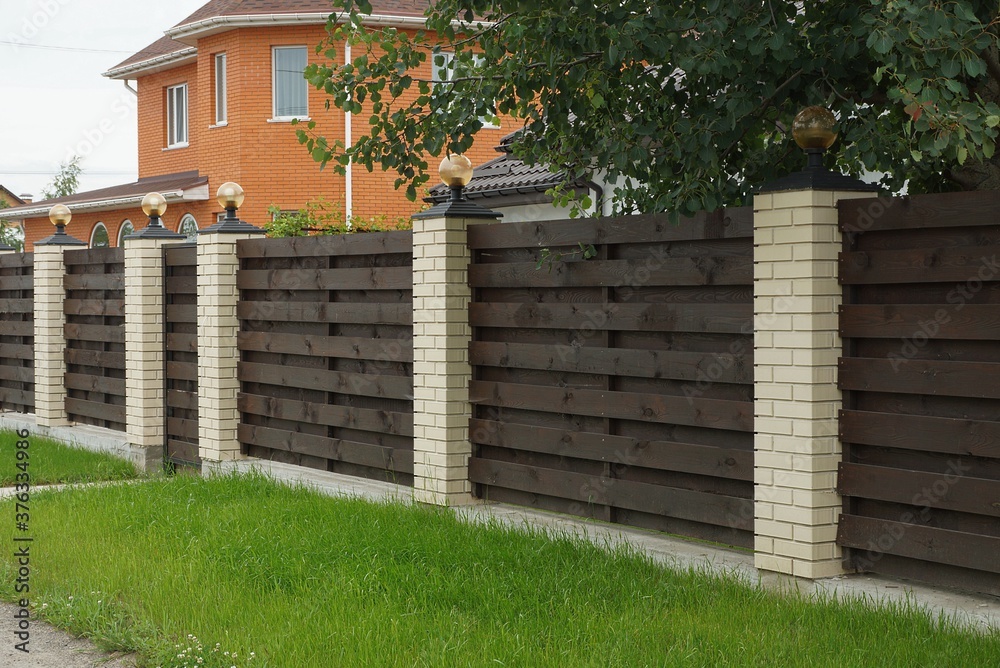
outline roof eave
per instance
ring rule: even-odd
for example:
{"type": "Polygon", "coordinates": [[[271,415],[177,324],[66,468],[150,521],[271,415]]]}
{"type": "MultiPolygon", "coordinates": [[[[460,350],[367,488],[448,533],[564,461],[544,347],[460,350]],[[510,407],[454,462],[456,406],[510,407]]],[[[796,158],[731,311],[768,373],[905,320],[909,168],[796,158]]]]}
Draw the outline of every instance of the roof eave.
{"type": "MultiPolygon", "coordinates": [[[[140,205],[145,195],[133,195],[129,196],[73,203],[66,205],[72,213],[112,211],[140,205]]],[[[177,189],[160,193],[165,197],[168,204],[173,203],[197,201],[206,201],[210,199],[208,186],[206,182],[186,189],[177,189]]],[[[49,215],[50,206],[38,206],[19,211],[8,209],[0,210],[0,220],[22,220],[32,218],[43,218],[49,215]]]]}
{"type": "Polygon", "coordinates": [[[125,80],[134,79],[139,75],[146,75],[173,68],[191,62],[195,62],[197,58],[197,48],[189,47],[184,49],[120,67],[115,68],[104,73],[104,77],[115,80],[125,80]]]}
{"type": "MultiPolygon", "coordinates": [[[[325,25],[331,15],[330,11],[288,14],[259,14],[210,17],[202,20],[168,29],[165,34],[172,39],[194,47],[200,38],[237,28],[268,26],[311,25],[325,25]]],[[[425,17],[418,16],[370,15],[361,17],[364,24],[402,28],[418,28],[425,26],[425,17]]]]}

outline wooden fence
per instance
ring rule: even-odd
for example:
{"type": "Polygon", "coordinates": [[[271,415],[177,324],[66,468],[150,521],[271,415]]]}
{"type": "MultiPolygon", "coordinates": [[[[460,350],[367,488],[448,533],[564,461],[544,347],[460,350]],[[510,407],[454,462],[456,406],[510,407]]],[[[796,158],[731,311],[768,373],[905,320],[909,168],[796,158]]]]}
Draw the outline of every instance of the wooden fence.
{"type": "Polygon", "coordinates": [[[412,232],[391,232],[332,237],[248,240],[237,244],[241,267],[238,275],[241,361],[239,365],[241,423],[238,436],[246,454],[325,470],[413,485],[412,232]]]}
{"type": "Polygon", "coordinates": [[[672,224],[666,215],[535,223],[470,226],[473,343],[469,352],[473,366],[470,476],[480,497],[636,525],[748,547],[753,543],[753,371],[752,350],[753,213],[751,208],[725,210],[672,224]],[[584,260],[580,246],[594,245],[596,258],[584,260]]]}
{"type": "Polygon", "coordinates": [[[887,200],[849,200],[840,203],[840,220],[847,239],[840,261],[840,278],[845,287],[840,326],[846,349],[840,364],[839,385],[845,392],[844,410],[840,413],[840,434],[845,452],[837,485],[846,499],[838,533],[849,567],[1000,594],[1000,409],[1000,193],[959,193],[887,200]]]}
{"type": "Polygon", "coordinates": [[[197,335],[197,248],[195,244],[166,245],[163,250],[165,323],[165,430],[166,438],[165,461],[172,466],[200,469],[198,430],[198,358],[197,335]]]}
{"type": "Polygon", "coordinates": [[[26,413],[34,412],[34,385],[33,310],[34,306],[33,291],[33,254],[5,254],[0,256],[0,409],[26,413]]]}
{"type": "Polygon", "coordinates": [[[65,250],[66,274],[65,278],[66,298],[64,303],[66,350],[66,410],[70,421],[124,431],[126,423],[125,392],[124,265],[124,250],[117,248],[65,250]]]}

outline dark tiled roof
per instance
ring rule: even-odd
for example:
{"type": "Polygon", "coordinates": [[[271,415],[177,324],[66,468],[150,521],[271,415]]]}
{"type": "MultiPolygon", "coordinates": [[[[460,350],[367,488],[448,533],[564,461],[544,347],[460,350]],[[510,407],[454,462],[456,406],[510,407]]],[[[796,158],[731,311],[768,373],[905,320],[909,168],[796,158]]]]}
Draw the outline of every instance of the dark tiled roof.
{"type": "MultiPolygon", "coordinates": [[[[515,194],[542,193],[562,182],[565,177],[564,172],[552,172],[546,165],[529,166],[506,151],[506,143],[497,148],[503,151],[503,155],[475,168],[473,177],[464,192],[472,199],[515,194]]],[[[434,203],[444,201],[449,197],[450,189],[442,183],[432,188],[426,200],[434,203]]]]}
{"type": "MultiPolygon", "coordinates": [[[[212,0],[173,27],[178,28],[216,17],[330,12],[334,11],[331,0],[212,0]]],[[[372,0],[373,13],[382,15],[416,17],[422,16],[430,5],[430,0],[372,0]]],[[[164,37],[112,68],[112,71],[157,57],[181,51],[191,47],[168,37],[164,37]]]]}
{"type": "Polygon", "coordinates": [[[115,70],[158,57],[185,50],[190,48],[189,46],[165,36],[161,38],[110,69],[115,70]]]}
{"type": "Polygon", "coordinates": [[[63,197],[44,200],[2,210],[5,217],[19,212],[47,208],[57,204],[76,205],[143,196],[150,192],[170,192],[189,189],[208,183],[208,178],[199,175],[196,170],[178,173],[145,178],[132,183],[113,186],[63,197]]]}

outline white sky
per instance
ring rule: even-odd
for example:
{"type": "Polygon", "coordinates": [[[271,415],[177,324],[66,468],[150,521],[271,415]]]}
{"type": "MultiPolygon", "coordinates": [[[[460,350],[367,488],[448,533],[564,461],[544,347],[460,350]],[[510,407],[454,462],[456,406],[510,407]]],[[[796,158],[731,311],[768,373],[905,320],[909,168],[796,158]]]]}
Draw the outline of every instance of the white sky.
{"type": "Polygon", "coordinates": [[[105,79],[101,74],[162,36],[164,30],[176,24],[208,1],[201,0],[0,0],[0,183],[16,194],[29,193],[37,198],[56,173],[60,164],[75,153],[83,155],[80,192],[136,180],[137,176],[137,126],[134,95],[125,89],[123,82],[105,79]]]}

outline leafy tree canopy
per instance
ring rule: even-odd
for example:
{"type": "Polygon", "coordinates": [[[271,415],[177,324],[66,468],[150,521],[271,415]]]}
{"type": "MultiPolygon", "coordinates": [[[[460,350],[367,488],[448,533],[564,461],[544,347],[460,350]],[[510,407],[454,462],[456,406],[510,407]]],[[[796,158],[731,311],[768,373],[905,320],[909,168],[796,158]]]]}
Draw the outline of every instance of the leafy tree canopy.
{"type": "Polygon", "coordinates": [[[51,199],[68,196],[76,193],[79,187],[79,177],[82,172],[82,167],[79,165],[82,159],[80,155],[75,155],[60,165],[59,171],[52,182],[42,190],[43,199],[51,199]]]}
{"type": "Polygon", "coordinates": [[[688,213],[743,201],[752,189],[803,166],[803,157],[790,139],[791,118],[806,105],[823,104],[838,114],[840,137],[828,160],[846,173],[887,172],[882,185],[893,191],[909,180],[910,192],[1000,187],[1000,157],[994,154],[1000,116],[997,0],[821,0],[805,2],[770,0],[710,0],[666,2],[659,0],[435,0],[426,17],[426,30],[412,35],[393,29],[374,30],[362,21],[371,8],[369,0],[340,0],[344,14],[331,16],[328,40],[317,48],[329,62],[307,68],[307,79],[329,95],[327,103],[370,119],[371,131],[349,147],[316,134],[314,123],[298,133],[317,161],[343,169],[347,162],[396,171],[411,200],[428,180],[428,156],[467,151],[484,118],[496,113],[515,117],[524,130],[512,149],[522,160],[566,168],[568,182],[601,168],[622,185],[617,193],[622,206],[647,211],[671,210],[688,213]],[[441,52],[455,53],[449,82],[431,85],[427,63],[445,64],[441,52]],[[353,46],[354,62],[344,66],[341,50],[345,39],[353,46]]]}

